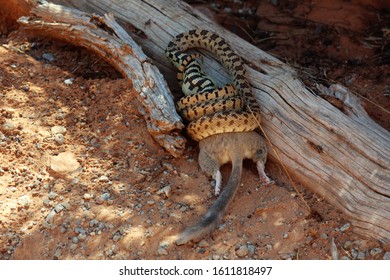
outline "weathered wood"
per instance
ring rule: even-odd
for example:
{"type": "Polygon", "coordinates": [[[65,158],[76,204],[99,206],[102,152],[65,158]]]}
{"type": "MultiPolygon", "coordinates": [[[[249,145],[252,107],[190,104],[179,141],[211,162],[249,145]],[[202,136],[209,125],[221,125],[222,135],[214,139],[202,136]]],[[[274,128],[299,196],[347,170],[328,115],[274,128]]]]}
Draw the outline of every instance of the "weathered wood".
{"type": "Polygon", "coordinates": [[[149,132],[159,144],[166,148],[172,155],[179,156],[184,149],[185,139],[177,133],[184,127],[176,111],[170,91],[163,77],[157,67],[151,63],[149,58],[145,55],[141,49],[114,19],[113,14],[107,14],[103,17],[95,15],[92,16],[71,8],[66,8],[53,4],[47,3],[38,6],[32,10],[34,17],[23,17],[18,20],[19,24],[28,31],[64,41],[87,48],[106,60],[134,85],[135,91],[139,93],[136,97],[143,106],[139,111],[144,114],[149,132]],[[105,30],[110,30],[110,33],[105,30]]]}
{"type": "MultiPolygon", "coordinates": [[[[160,63],[160,68],[166,75],[174,76],[168,61],[165,59],[164,50],[171,38],[184,31],[195,28],[203,28],[211,30],[224,37],[244,60],[248,62],[248,77],[253,87],[253,91],[262,108],[263,127],[283,163],[295,179],[323,197],[350,216],[355,232],[390,244],[390,133],[369,119],[362,108],[356,105],[347,113],[341,111],[311,91],[299,80],[295,71],[285,64],[218,26],[200,13],[183,2],[172,0],[161,1],[153,0],[118,0],[114,1],[102,0],[91,1],[57,0],[59,2],[74,6],[85,11],[103,13],[112,12],[124,22],[142,31],[146,36],[136,39],[148,55],[160,63]]],[[[228,81],[228,76],[221,71],[220,65],[213,60],[205,60],[206,67],[216,80],[222,83],[228,81]]],[[[321,87],[320,94],[330,94],[321,87]]],[[[271,152],[269,157],[275,160],[275,154],[271,152]]]]}

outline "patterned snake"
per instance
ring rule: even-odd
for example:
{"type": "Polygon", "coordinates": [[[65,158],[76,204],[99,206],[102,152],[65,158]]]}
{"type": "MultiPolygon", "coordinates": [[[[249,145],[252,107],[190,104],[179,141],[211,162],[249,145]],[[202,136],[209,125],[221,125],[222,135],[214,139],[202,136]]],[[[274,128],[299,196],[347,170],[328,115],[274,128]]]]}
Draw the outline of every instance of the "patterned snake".
{"type": "Polygon", "coordinates": [[[194,140],[199,141],[215,134],[229,132],[243,132],[256,130],[261,120],[260,113],[260,108],[255,98],[253,97],[249,83],[246,78],[246,74],[244,64],[241,59],[231,48],[223,38],[207,30],[196,29],[177,35],[168,45],[166,52],[167,56],[178,70],[178,80],[182,87],[183,92],[186,96],[179,100],[177,106],[184,119],[190,122],[187,127],[187,132],[194,140]],[[201,48],[207,50],[215,55],[228,71],[233,78],[233,85],[228,85],[218,89],[215,84],[207,75],[202,72],[201,67],[198,61],[199,54],[187,54],[185,51],[192,48],[201,48]]]}

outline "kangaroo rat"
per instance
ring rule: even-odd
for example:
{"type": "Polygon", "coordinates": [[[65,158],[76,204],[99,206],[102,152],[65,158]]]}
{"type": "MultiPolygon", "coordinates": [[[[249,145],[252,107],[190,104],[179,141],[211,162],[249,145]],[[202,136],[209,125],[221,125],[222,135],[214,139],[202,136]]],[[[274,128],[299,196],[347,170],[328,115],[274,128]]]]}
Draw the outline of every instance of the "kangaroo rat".
{"type": "Polygon", "coordinates": [[[257,133],[253,131],[251,132],[238,132],[215,134],[204,139],[199,142],[200,151],[199,154],[199,165],[204,172],[215,179],[216,183],[215,193],[218,194],[221,186],[222,178],[220,167],[228,162],[232,162],[232,169],[230,177],[227,184],[224,188],[219,196],[202,219],[198,223],[182,232],[176,241],[176,245],[182,245],[193,239],[197,239],[204,235],[209,233],[215,229],[221,220],[228,205],[232,200],[240,183],[241,179],[243,160],[246,158],[251,159],[256,163],[262,186],[271,182],[264,171],[264,167],[267,156],[267,149],[264,139],[257,133]]]}

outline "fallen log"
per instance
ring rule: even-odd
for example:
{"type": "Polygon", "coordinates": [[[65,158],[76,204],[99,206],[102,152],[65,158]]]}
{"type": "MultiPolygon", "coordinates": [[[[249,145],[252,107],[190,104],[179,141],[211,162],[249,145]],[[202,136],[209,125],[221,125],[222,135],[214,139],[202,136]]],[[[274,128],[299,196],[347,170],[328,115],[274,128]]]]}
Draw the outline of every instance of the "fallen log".
{"type": "MultiPolygon", "coordinates": [[[[195,28],[204,28],[215,32],[224,37],[227,41],[247,63],[248,76],[253,88],[253,92],[262,108],[263,128],[283,164],[294,178],[312,191],[318,194],[350,216],[355,232],[368,237],[390,244],[390,133],[371,120],[357,102],[349,102],[352,96],[345,88],[334,86],[330,88],[318,87],[316,95],[299,80],[296,72],[287,65],[220,27],[193,8],[183,2],[171,0],[163,1],[144,0],[114,1],[103,0],[89,1],[59,0],[55,2],[73,6],[85,11],[103,14],[109,12],[114,13],[125,25],[129,25],[143,32],[144,36],[136,38],[148,56],[154,59],[167,77],[174,77],[173,70],[164,54],[164,50],[171,38],[184,31],[195,28]],[[320,95],[331,95],[345,98],[345,104],[351,110],[341,111],[323,99],[320,95]]],[[[218,82],[223,83],[229,79],[215,60],[207,58],[205,67],[218,82]]],[[[276,160],[276,154],[271,152],[269,156],[272,160],[276,160]]]]}
{"type": "Polygon", "coordinates": [[[157,67],[151,63],[149,58],[145,55],[141,49],[115,20],[112,14],[107,14],[103,17],[95,15],[89,15],[78,10],[47,3],[33,10],[35,17],[21,17],[18,21],[20,25],[30,32],[64,41],[87,48],[103,58],[117,69],[134,87],[139,94],[136,96],[142,107],[140,111],[145,117],[149,133],[153,136],[156,141],[174,156],[180,156],[184,149],[185,139],[178,133],[184,126],[176,111],[170,91],[163,77],[157,67]]]}

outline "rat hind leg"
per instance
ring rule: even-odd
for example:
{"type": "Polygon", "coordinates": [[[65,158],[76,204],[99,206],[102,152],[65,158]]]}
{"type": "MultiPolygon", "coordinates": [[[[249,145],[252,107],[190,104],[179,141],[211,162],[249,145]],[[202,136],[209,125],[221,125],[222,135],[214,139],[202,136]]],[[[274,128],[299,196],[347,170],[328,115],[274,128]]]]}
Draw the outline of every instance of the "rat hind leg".
{"type": "Polygon", "coordinates": [[[215,159],[208,153],[203,149],[200,149],[198,161],[201,168],[208,176],[212,177],[215,181],[215,195],[218,195],[220,191],[222,182],[222,175],[219,169],[221,167],[220,166],[217,160],[215,159]]]}

